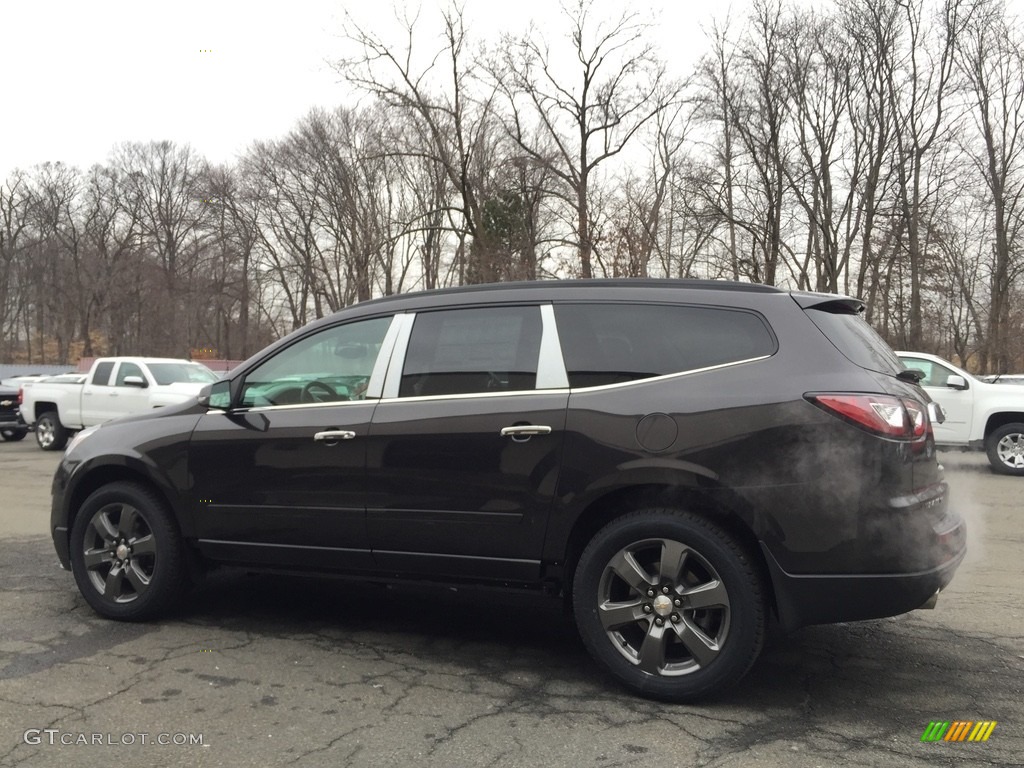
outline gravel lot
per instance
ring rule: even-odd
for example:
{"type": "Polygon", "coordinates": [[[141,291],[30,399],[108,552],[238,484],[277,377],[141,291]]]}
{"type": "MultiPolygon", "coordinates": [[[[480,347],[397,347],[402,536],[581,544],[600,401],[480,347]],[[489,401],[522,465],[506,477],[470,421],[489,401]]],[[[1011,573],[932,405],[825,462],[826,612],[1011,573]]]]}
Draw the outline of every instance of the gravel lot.
{"type": "Polygon", "coordinates": [[[59,456],[39,451],[31,437],[20,443],[0,443],[0,725],[0,765],[267,766],[617,766],[1024,766],[1024,504],[1024,479],[994,476],[980,454],[943,453],[955,500],[970,522],[970,554],[935,609],[885,620],[804,629],[794,635],[774,637],[749,678],[723,699],[701,706],[672,706],[634,698],[597,671],[567,620],[549,603],[527,598],[222,573],[212,576],[176,617],[147,625],[116,624],[97,618],[78,595],[70,575],[58,569],[48,533],[50,479],[59,456]],[[999,721],[985,743],[921,743],[922,732],[932,720],[999,721]]]}

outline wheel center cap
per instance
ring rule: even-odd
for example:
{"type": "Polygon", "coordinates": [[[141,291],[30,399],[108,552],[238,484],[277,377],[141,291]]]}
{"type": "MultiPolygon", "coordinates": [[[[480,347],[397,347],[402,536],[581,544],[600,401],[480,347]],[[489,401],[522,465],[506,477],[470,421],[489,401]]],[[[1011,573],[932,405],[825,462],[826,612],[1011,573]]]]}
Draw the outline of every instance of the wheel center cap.
{"type": "Polygon", "coordinates": [[[672,612],[673,604],[672,600],[667,595],[660,595],[653,600],[653,608],[655,613],[662,617],[666,617],[672,612]]]}
{"type": "Polygon", "coordinates": [[[125,544],[120,544],[116,550],[116,555],[118,559],[122,560],[126,559],[129,555],[131,551],[129,547],[125,544]]]}

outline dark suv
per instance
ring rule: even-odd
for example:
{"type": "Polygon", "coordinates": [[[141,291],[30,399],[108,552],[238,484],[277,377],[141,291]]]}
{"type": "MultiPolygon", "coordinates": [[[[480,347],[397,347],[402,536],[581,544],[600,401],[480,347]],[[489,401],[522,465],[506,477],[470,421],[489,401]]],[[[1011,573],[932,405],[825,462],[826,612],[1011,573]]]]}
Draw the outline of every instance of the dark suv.
{"type": "Polygon", "coordinates": [[[506,284],[411,294],[362,303],[302,328],[253,357],[195,401],[83,431],[70,444],[54,481],[52,528],[56,551],[93,609],[114,620],[150,618],[169,607],[205,563],[242,567],[535,590],[564,598],[593,657],[633,690],[666,700],[694,700],[740,680],[758,656],[770,614],[786,628],[899,614],[929,604],[965,556],[965,525],[948,506],[948,490],[936,461],[928,396],[863,320],[857,299],[731,283],[645,280],[506,284]]]}

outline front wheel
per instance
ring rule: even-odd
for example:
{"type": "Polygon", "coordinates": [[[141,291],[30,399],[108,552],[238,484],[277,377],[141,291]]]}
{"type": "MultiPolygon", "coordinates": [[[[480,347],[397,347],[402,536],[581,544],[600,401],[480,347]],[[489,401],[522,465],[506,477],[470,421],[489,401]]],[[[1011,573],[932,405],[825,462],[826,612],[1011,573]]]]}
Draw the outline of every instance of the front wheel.
{"type": "Polygon", "coordinates": [[[635,512],[613,521],[597,533],[583,551],[573,582],[573,608],[580,634],[591,655],[630,689],[652,698],[680,702],[693,701],[718,693],[739,681],[756,661],[763,642],[766,618],[764,588],[751,556],[730,536],[708,520],[683,510],[650,509],[635,512]]]}
{"type": "Polygon", "coordinates": [[[171,608],[180,597],[187,582],[182,539],[173,516],[161,498],[151,490],[135,483],[117,482],[102,487],[89,496],[75,517],[69,540],[72,570],[80,592],[93,609],[104,617],[121,620],[140,620],[153,617],[171,608]]]}
{"type": "Polygon", "coordinates": [[[991,433],[986,440],[986,451],[991,467],[995,473],[1024,476],[1024,423],[1012,423],[1003,426],[991,433]]]}
{"type": "Polygon", "coordinates": [[[22,440],[26,434],[26,430],[23,428],[12,428],[8,429],[4,429],[0,430],[0,436],[5,441],[14,442],[22,440]]]}
{"type": "Polygon", "coordinates": [[[69,432],[61,423],[58,415],[54,410],[41,415],[35,424],[35,432],[37,443],[42,450],[52,451],[63,450],[69,437],[69,432]]]}

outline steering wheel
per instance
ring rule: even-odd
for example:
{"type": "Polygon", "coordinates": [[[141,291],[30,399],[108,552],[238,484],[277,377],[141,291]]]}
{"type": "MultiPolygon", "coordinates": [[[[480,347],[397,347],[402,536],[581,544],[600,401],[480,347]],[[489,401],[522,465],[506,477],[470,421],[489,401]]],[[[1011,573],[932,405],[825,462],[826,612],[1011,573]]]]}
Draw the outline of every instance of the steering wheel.
{"type": "Polygon", "coordinates": [[[312,380],[305,384],[302,390],[300,398],[301,402],[310,403],[330,402],[339,399],[335,390],[325,382],[317,380],[312,380]]]}

